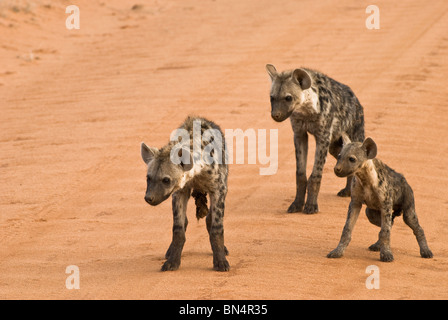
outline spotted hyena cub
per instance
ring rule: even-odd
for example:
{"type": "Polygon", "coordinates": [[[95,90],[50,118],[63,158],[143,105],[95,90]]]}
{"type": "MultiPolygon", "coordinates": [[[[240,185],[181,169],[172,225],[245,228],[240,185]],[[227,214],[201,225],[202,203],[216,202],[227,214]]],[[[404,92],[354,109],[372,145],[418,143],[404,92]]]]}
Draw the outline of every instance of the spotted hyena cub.
{"type": "MultiPolygon", "coordinates": [[[[328,151],[336,158],[340,151],[341,132],[346,132],[352,140],[362,142],[364,138],[364,121],[363,108],[352,90],[347,86],[317,71],[305,68],[297,69],[278,73],[274,66],[267,64],[266,69],[272,80],[270,95],[271,109],[271,116],[276,122],[281,122],[289,118],[293,129],[296,161],[296,194],[295,199],[287,211],[291,213],[296,212],[313,213],[318,212],[318,204],[317,200],[320,187],[323,169],[328,151]],[[307,181],[306,168],[308,148],[308,134],[314,135],[316,142],[316,146],[313,170],[307,181]],[[307,199],[305,204],[305,196],[307,192],[307,199]]],[[[350,185],[351,177],[347,177],[347,183],[345,188],[338,192],[338,196],[350,196],[350,185]]]]}
{"type": "Polygon", "coordinates": [[[167,260],[162,267],[162,271],[175,270],[179,268],[181,261],[181,254],[186,239],[185,234],[188,222],[186,215],[187,203],[191,195],[195,199],[196,209],[196,215],[198,219],[205,217],[213,254],[213,264],[215,269],[219,271],[229,271],[229,264],[225,256],[229,253],[224,245],[224,238],[223,219],[227,187],[228,165],[226,164],[224,135],[219,127],[211,121],[201,118],[188,117],[176,132],[169,143],[160,149],[149,147],[142,143],[141,148],[141,153],[143,160],[147,165],[147,188],[145,198],[146,202],[153,206],[158,205],[172,195],[173,225],[173,235],[171,244],[165,255],[167,260]],[[210,209],[207,208],[207,194],[209,194],[210,202],[210,209]]]}
{"type": "Polygon", "coordinates": [[[433,254],[428,247],[424,233],[418,221],[415,209],[413,191],[402,174],[396,172],[381,161],[375,158],[377,153],[377,146],[371,138],[367,138],[363,143],[351,142],[347,136],[343,136],[344,144],[334,169],[335,174],[340,177],[354,176],[351,189],[351,201],[349,206],[347,218],[338,247],[328,254],[328,258],[338,258],[342,256],[351,239],[351,234],[363,204],[367,204],[366,215],[371,223],[380,227],[379,240],[368,248],[373,251],[380,251],[380,260],[387,262],[394,260],[390,247],[390,233],[394,218],[403,214],[403,218],[406,224],[412,229],[420,248],[420,255],[424,258],[432,258],[433,254]]]}

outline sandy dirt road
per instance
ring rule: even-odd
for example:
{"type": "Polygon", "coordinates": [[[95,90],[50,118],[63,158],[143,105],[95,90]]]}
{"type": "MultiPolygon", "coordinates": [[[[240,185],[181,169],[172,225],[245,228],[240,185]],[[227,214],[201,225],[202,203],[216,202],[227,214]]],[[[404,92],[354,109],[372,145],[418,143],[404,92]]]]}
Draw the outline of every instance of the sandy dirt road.
{"type": "MultiPolygon", "coordinates": [[[[419,1],[375,1],[380,10],[380,30],[368,30],[365,26],[367,1],[278,1],[264,0],[194,1],[154,0],[137,2],[121,1],[76,1],[80,11],[80,30],[66,30],[66,1],[2,1],[0,11],[0,299],[448,299],[448,176],[446,167],[448,122],[448,1],[436,0],[427,5],[419,1]],[[366,250],[376,239],[379,230],[361,214],[344,258],[328,260],[325,255],[337,245],[345,219],[349,200],[335,196],[345,182],[333,174],[334,158],[327,158],[319,199],[320,213],[311,215],[285,213],[295,194],[295,159],[290,122],[276,123],[270,118],[269,94],[270,80],[264,69],[267,62],[282,70],[302,66],[318,69],[351,86],[365,108],[366,131],[379,145],[378,157],[406,176],[415,193],[417,212],[435,258],[422,260],[413,233],[400,218],[394,224],[391,241],[395,259],[394,263],[380,263],[379,254],[366,250]],[[188,209],[189,225],[180,270],[166,273],[159,271],[171,238],[171,201],[150,208],[143,200],[146,183],[139,142],[160,147],[189,113],[201,115],[216,121],[223,128],[278,129],[278,171],[276,175],[259,176],[260,164],[231,165],[225,220],[225,237],[231,269],[227,274],[212,271],[212,257],[204,219],[196,223],[192,201],[188,209]],[[380,290],[368,290],[365,284],[367,266],[376,264],[380,271],[380,290]],[[80,269],[80,290],[67,290],[65,270],[71,264],[80,269]]],[[[307,172],[311,170],[315,140],[311,139],[307,172]]]]}

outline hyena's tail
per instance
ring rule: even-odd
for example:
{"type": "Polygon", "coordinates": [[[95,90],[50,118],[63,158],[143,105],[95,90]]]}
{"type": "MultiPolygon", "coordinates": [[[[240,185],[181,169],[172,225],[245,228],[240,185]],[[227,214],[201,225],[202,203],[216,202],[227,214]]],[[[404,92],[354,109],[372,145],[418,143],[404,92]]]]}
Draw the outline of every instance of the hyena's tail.
{"type": "Polygon", "coordinates": [[[207,216],[209,209],[208,211],[207,202],[207,193],[203,193],[196,190],[193,190],[192,195],[195,200],[196,210],[196,216],[198,220],[207,216]]]}

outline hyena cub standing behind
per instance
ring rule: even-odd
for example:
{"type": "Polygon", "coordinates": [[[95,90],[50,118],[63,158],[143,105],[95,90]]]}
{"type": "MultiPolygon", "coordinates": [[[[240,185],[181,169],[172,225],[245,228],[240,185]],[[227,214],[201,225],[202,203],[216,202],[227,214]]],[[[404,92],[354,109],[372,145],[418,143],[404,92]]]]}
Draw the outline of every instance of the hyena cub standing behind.
{"type": "MultiPolygon", "coordinates": [[[[289,117],[294,133],[294,140],[296,160],[296,195],[295,199],[288,209],[289,213],[296,212],[313,213],[318,212],[318,205],[317,200],[324,166],[328,151],[336,158],[340,151],[341,132],[346,132],[353,141],[364,141],[364,121],[363,108],[351,89],[347,86],[319,72],[305,68],[277,73],[275,67],[269,64],[265,67],[272,80],[272,85],[270,94],[271,108],[271,116],[276,122],[281,122],[289,117]],[[306,168],[308,148],[308,133],[314,136],[316,141],[316,149],[313,170],[307,181],[306,168]],[[305,202],[305,192],[308,192],[306,203],[305,202]]],[[[350,185],[351,177],[347,177],[346,187],[339,192],[338,196],[350,196],[350,185]]]]}
{"type": "Polygon", "coordinates": [[[166,200],[172,193],[173,226],[173,235],[171,244],[165,256],[167,260],[162,267],[162,271],[175,270],[179,268],[181,261],[181,254],[186,239],[185,234],[188,222],[186,215],[187,203],[191,195],[195,198],[196,210],[196,215],[198,219],[206,217],[206,226],[208,231],[213,253],[213,264],[215,269],[219,271],[229,271],[229,264],[225,257],[228,253],[224,243],[223,219],[227,186],[228,166],[225,162],[225,145],[224,136],[220,128],[214,122],[201,118],[188,117],[176,132],[184,133],[182,138],[183,144],[179,148],[179,141],[171,141],[160,149],[149,147],[142,143],[141,148],[141,153],[143,160],[147,165],[147,187],[145,201],[154,206],[166,200]],[[207,207],[207,192],[210,198],[210,211],[207,207]],[[218,142],[217,148],[210,148],[213,141],[218,142]],[[208,156],[204,151],[209,150],[208,156]],[[202,138],[208,135],[208,139],[202,138]]]}
{"type": "Polygon", "coordinates": [[[403,214],[403,218],[406,224],[412,229],[420,248],[420,255],[424,258],[432,258],[433,254],[428,247],[424,233],[418,221],[416,213],[413,192],[403,175],[396,172],[381,161],[375,158],[377,153],[377,146],[371,138],[367,138],[363,143],[351,142],[347,136],[343,136],[344,145],[334,169],[335,174],[340,177],[355,175],[352,181],[351,198],[346,222],[338,247],[328,254],[328,258],[338,258],[342,256],[350,241],[352,231],[357,219],[363,203],[367,205],[366,214],[371,223],[380,227],[379,240],[368,248],[373,251],[380,251],[380,260],[386,262],[393,261],[393,255],[390,248],[390,232],[395,217],[403,214]]]}

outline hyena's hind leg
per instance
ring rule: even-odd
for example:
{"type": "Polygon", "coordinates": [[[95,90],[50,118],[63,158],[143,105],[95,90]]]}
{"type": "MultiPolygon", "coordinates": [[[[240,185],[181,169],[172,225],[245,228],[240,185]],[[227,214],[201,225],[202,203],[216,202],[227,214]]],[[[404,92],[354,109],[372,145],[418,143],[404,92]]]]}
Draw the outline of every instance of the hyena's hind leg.
{"type": "MultiPolygon", "coordinates": [[[[205,193],[195,190],[193,190],[192,196],[195,200],[196,210],[196,216],[198,220],[204,217],[206,217],[206,227],[209,234],[210,236],[211,226],[211,215],[209,210],[207,206],[207,193],[205,193]]],[[[224,245],[225,254],[228,255],[228,251],[226,247],[224,245]]]]}
{"type": "MultiPolygon", "coordinates": [[[[375,210],[370,208],[366,208],[366,215],[369,221],[370,222],[375,225],[379,227],[381,227],[381,211],[379,210],[375,210]]],[[[378,241],[370,246],[369,247],[368,249],[372,251],[376,251],[376,252],[380,251],[380,240],[378,240],[378,241]]]]}
{"type": "Polygon", "coordinates": [[[412,229],[414,234],[416,237],[418,244],[420,248],[420,254],[422,258],[432,258],[433,254],[429,248],[427,244],[426,238],[423,230],[418,221],[414,206],[413,205],[403,211],[403,219],[406,224],[412,229]]]}
{"type": "MultiPolygon", "coordinates": [[[[382,211],[369,208],[366,208],[366,215],[369,221],[370,222],[375,225],[379,227],[381,227],[381,212],[382,211]]],[[[380,251],[380,241],[379,239],[376,243],[372,244],[369,248],[369,250],[374,251],[380,251]]],[[[393,211],[392,219],[391,224],[393,225],[395,217],[400,215],[401,213],[401,209],[398,209],[393,211]]]]}
{"type": "Polygon", "coordinates": [[[208,219],[207,228],[209,233],[210,243],[212,248],[213,254],[213,266],[215,270],[220,271],[227,271],[230,269],[229,264],[226,258],[228,252],[224,244],[224,229],[223,222],[225,203],[225,199],[227,191],[226,185],[216,189],[218,190],[214,192],[210,192],[210,211],[207,217],[208,219]]]}
{"type": "MultiPolygon", "coordinates": [[[[211,214],[208,214],[206,217],[206,224],[207,230],[210,236],[211,224],[211,214]]],[[[225,255],[229,255],[229,252],[225,245],[224,247],[225,255]]]]}

